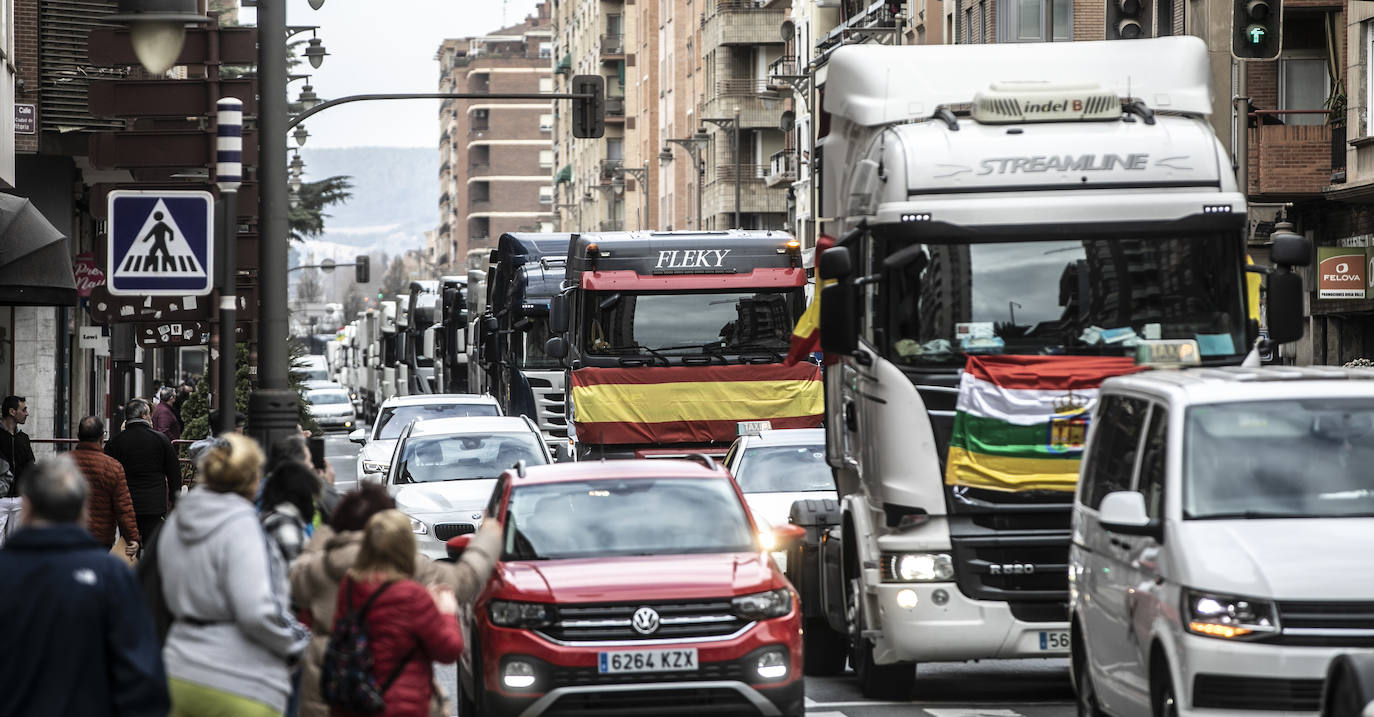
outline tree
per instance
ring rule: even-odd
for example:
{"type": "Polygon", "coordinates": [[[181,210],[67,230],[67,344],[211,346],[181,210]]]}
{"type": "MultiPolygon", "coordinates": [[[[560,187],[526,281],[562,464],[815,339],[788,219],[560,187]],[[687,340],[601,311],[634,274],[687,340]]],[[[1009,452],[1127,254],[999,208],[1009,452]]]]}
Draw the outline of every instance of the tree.
{"type": "MultiPolygon", "coordinates": [[[[183,430],[181,438],[189,440],[199,440],[209,434],[209,395],[211,390],[208,374],[200,379],[182,409],[183,430]]],[[[249,398],[254,387],[254,377],[250,366],[248,344],[239,342],[236,347],[236,370],[235,409],[246,416],[248,412],[249,398]]],[[[290,386],[301,396],[299,412],[300,424],[318,435],[319,427],[310,415],[303,397],[304,391],[302,374],[292,371],[288,373],[290,386]]],[[[305,355],[305,348],[299,342],[291,340],[289,350],[289,357],[293,364],[301,356],[305,355]]]]}
{"type": "Polygon", "coordinates": [[[401,294],[409,294],[410,279],[405,268],[404,255],[401,255],[390,261],[379,292],[385,297],[392,298],[401,294]]]}
{"type": "Polygon", "coordinates": [[[350,282],[343,299],[342,316],[344,323],[351,321],[361,311],[365,308],[364,300],[365,298],[358,284],[350,282]]]}
{"type": "Polygon", "coordinates": [[[297,298],[303,302],[312,302],[319,301],[323,295],[324,289],[319,273],[316,269],[303,269],[296,287],[297,298]]]}
{"type": "Polygon", "coordinates": [[[324,219],[329,216],[323,211],[326,207],[345,201],[352,197],[351,190],[353,186],[349,176],[334,176],[320,181],[303,183],[297,195],[299,201],[290,210],[288,217],[291,238],[300,241],[307,237],[318,237],[324,232],[324,219]]]}

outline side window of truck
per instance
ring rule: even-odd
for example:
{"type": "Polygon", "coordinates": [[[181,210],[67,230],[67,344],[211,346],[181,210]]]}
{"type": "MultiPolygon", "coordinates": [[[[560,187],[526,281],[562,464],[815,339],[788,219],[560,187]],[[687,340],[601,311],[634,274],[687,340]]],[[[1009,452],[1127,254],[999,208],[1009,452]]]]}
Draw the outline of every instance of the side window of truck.
{"type": "Polygon", "coordinates": [[[1163,405],[1155,404],[1151,412],[1149,426],[1146,432],[1140,471],[1136,489],[1144,496],[1149,519],[1157,520],[1162,518],[1168,448],[1168,428],[1169,416],[1168,409],[1163,405]]]}
{"type": "Polygon", "coordinates": [[[1130,489],[1138,450],[1148,412],[1149,405],[1146,401],[1130,397],[1113,395],[1103,397],[1094,418],[1098,422],[1089,454],[1089,464],[1084,474],[1087,483],[1084,492],[1084,503],[1088,508],[1097,509],[1103,497],[1112,492],[1130,489]]]}

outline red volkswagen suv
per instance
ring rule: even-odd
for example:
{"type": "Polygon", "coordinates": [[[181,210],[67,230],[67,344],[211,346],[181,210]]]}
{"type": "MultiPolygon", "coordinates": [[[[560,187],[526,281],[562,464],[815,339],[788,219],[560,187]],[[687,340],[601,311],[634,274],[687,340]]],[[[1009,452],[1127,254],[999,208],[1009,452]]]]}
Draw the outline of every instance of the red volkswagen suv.
{"type": "MultiPolygon", "coordinates": [[[[799,540],[803,529],[789,524],[761,537],[733,480],[706,456],[699,463],[680,459],[569,463],[513,469],[500,477],[487,510],[504,524],[504,550],[488,584],[462,619],[466,642],[459,668],[460,713],[465,716],[612,715],[719,712],[800,717],[804,711],[800,604],[792,586],[769,558],[770,543],[799,540]]],[[[468,535],[449,542],[460,550],[468,535]]]]}

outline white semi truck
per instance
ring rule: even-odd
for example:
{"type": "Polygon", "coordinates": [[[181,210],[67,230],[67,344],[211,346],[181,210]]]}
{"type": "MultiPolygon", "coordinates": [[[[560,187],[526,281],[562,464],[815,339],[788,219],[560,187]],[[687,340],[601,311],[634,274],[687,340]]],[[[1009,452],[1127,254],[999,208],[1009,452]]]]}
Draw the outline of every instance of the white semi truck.
{"type": "Polygon", "coordinates": [[[1118,370],[1137,345],[1151,340],[1192,339],[1206,364],[1240,364],[1259,332],[1246,278],[1246,200],[1238,189],[1230,158],[1207,121],[1213,106],[1206,46],[1193,36],[1134,41],[952,46],[843,46],[830,56],[817,148],[823,232],[839,242],[819,256],[822,347],[837,361],[826,368],[827,455],[841,501],[797,503],[791,519],[811,528],[812,538],[788,558],[788,572],[803,595],[809,673],[838,672],[849,658],[865,696],[910,692],[919,662],[1060,656],[1070,653],[1066,568],[1076,468],[1096,387],[1077,382],[1104,359],[1118,370]],[[969,367],[984,361],[1004,367],[972,384],[969,367]],[[1004,371],[1025,357],[1026,369],[1004,371]],[[1048,361],[1055,375],[1036,373],[1048,361]]]}

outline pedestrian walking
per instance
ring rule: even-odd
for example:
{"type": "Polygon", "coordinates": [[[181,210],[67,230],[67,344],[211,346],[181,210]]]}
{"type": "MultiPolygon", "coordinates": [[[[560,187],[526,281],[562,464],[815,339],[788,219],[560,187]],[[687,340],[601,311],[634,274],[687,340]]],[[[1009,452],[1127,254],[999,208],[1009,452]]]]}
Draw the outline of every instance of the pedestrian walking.
{"type": "Polygon", "coordinates": [[[89,488],[73,459],[60,455],[34,465],[23,488],[23,524],[0,553],[0,601],[5,606],[6,626],[0,633],[0,674],[6,676],[0,694],[0,715],[163,717],[169,708],[167,679],[151,620],[131,570],[88,535],[81,525],[89,488]]]}
{"type": "Polygon", "coordinates": [[[167,437],[153,428],[149,419],[151,408],[146,399],[136,398],[129,401],[125,408],[125,429],[106,443],[105,452],[120,463],[123,469],[136,516],[137,527],[144,546],[156,538],[156,531],[175,504],[181,485],[180,466],[175,450],[167,437]]]}
{"type": "Polygon", "coordinates": [[[305,649],[310,634],[290,613],[287,600],[286,568],[259,525],[252,501],[260,481],[263,457],[254,440],[229,433],[201,457],[200,483],[184,497],[156,541],[163,596],[173,621],[163,652],[169,675],[173,717],[278,717],[284,713],[291,691],[290,666],[305,649]]]}
{"type": "Polygon", "coordinates": [[[181,422],[177,415],[174,403],[177,395],[176,389],[166,386],[159,391],[158,395],[159,401],[153,410],[151,424],[154,429],[166,436],[171,441],[179,440],[182,429],[181,422]]]}
{"type": "MultiPolygon", "coordinates": [[[[385,510],[371,517],[364,528],[356,560],[343,579],[335,607],[335,625],[341,617],[366,604],[370,606],[362,618],[373,663],[373,676],[385,702],[385,717],[428,717],[433,693],[433,662],[450,663],[461,657],[463,643],[455,617],[458,605],[451,588],[441,585],[426,588],[412,578],[416,570],[417,548],[408,517],[395,510],[385,510]]],[[[330,717],[353,717],[360,714],[331,704],[330,717]]]]}
{"type": "Polygon", "coordinates": [[[102,452],[102,446],[105,427],[102,418],[87,415],[78,424],[78,443],[70,454],[89,484],[90,492],[88,503],[87,530],[108,552],[116,542],[116,524],[124,538],[126,554],[132,559],[137,553],[141,539],[137,524],[136,516],[123,469],[118,461],[102,452]]]}
{"type": "Polygon", "coordinates": [[[35,463],[35,457],[31,448],[29,436],[19,428],[27,421],[29,414],[24,397],[9,395],[0,402],[0,455],[9,465],[14,478],[5,497],[20,497],[20,483],[26,470],[35,463]]]}
{"type": "Polygon", "coordinates": [[[287,461],[278,466],[267,476],[262,493],[262,512],[261,519],[264,529],[280,550],[288,564],[295,561],[303,549],[308,537],[308,526],[313,522],[315,515],[315,505],[320,485],[316,472],[313,467],[297,461],[287,461]]]}
{"type": "MultiPolygon", "coordinates": [[[[209,434],[203,438],[189,445],[187,449],[187,456],[193,465],[197,464],[201,453],[213,445],[216,437],[226,430],[221,426],[222,416],[217,410],[213,410],[208,414],[209,434]]],[[[230,430],[235,433],[243,434],[244,414],[235,411],[235,424],[230,430]]]]}
{"type": "MultiPolygon", "coordinates": [[[[320,693],[321,664],[330,632],[335,620],[335,609],[340,584],[358,556],[366,523],[374,515],[395,507],[385,488],[375,484],[364,483],[342,497],[328,523],[319,527],[290,570],[292,603],[302,608],[305,621],[312,630],[311,645],[305,656],[301,692],[300,717],[327,717],[329,710],[320,693]]],[[[424,585],[443,584],[450,587],[460,603],[469,603],[486,583],[500,550],[501,525],[489,517],[474,536],[458,563],[436,562],[417,554],[413,578],[424,585]]],[[[430,716],[446,717],[451,713],[445,706],[442,691],[436,689],[431,701],[430,716]]]]}

